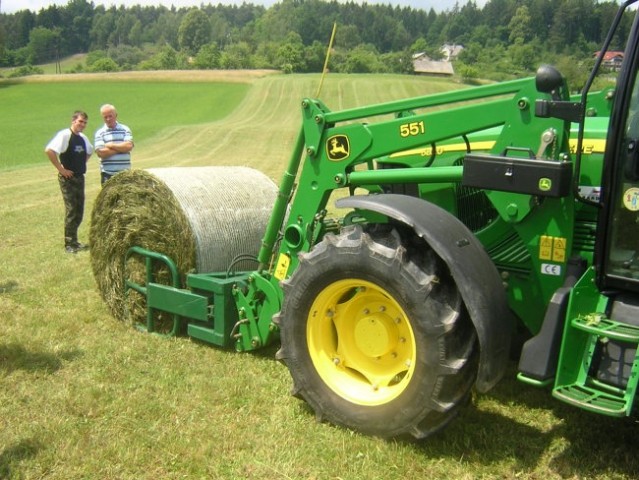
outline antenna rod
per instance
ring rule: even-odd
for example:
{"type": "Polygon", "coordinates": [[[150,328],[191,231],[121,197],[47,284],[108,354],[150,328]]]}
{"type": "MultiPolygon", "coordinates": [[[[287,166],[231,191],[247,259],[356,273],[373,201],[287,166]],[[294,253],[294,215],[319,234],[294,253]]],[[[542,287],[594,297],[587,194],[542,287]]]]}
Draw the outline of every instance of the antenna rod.
{"type": "Polygon", "coordinates": [[[337,23],[335,21],[334,23],[325,60],[319,86],[315,97],[318,98],[323,85],[324,78],[326,73],[330,56],[330,52],[331,52],[336,30],[337,23]]]}

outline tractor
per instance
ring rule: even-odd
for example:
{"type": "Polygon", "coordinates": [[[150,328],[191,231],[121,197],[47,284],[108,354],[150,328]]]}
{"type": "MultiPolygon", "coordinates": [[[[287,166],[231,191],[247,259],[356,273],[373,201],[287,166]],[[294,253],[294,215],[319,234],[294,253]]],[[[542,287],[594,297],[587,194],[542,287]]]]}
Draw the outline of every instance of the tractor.
{"type": "Polygon", "coordinates": [[[319,98],[301,100],[301,125],[257,252],[244,252],[255,258],[254,268],[190,272],[180,279],[173,258],[138,244],[129,245],[124,263],[135,257],[147,267],[144,275],[130,276],[122,267],[124,291],[144,298],[147,331],[155,331],[158,315],[171,319],[171,330],[217,346],[247,352],[280,344],[276,356],[291,371],[293,395],[306,401],[321,420],[379,437],[428,437],[448,424],[468,401],[473,391],[488,392],[503,376],[514,352],[518,357],[518,379],[532,387],[547,388],[556,399],[585,410],[614,417],[632,416],[639,377],[639,87],[639,24],[635,21],[615,89],[591,91],[595,77],[622,17],[634,1],[622,4],[584,91],[572,97],[563,75],[550,65],[540,67],[535,77],[332,112],[319,98]]]}

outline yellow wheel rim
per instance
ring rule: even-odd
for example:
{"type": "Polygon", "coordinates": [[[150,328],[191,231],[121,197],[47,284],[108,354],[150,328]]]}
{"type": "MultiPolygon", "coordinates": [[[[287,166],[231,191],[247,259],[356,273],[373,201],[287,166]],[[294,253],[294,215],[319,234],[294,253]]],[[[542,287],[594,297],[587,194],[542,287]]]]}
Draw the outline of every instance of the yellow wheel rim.
{"type": "Polygon", "coordinates": [[[315,368],[326,385],[341,397],[355,404],[372,406],[385,404],[398,397],[407,387],[413,375],[416,361],[416,344],[412,328],[404,311],[388,292],[374,283],[355,279],[345,279],[330,284],[316,297],[309,312],[307,326],[307,337],[309,352],[315,368]]]}

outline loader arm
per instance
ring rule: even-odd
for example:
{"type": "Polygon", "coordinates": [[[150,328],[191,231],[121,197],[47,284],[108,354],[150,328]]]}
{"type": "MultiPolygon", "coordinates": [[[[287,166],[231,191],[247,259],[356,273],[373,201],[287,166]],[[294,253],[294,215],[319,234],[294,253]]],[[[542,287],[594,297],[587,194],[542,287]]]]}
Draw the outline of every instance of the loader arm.
{"type": "Polygon", "coordinates": [[[282,198],[289,198],[293,193],[291,175],[300,169],[295,189],[298,193],[291,200],[288,215],[288,223],[284,225],[285,211],[277,207],[270,224],[279,225],[282,229],[268,228],[259,259],[270,258],[279,231],[284,236],[279,249],[279,260],[271,263],[269,272],[274,273],[277,280],[282,280],[297,267],[297,253],[308,251],[321,233],[317,231],[319,224],[317,216],[326,209],[330,194],[337,189],[370,186],[371,190],[380,185],[392,183],[408,183],[423,184],[461,181],[462,166],[412,168],[399,171],[377,168],[374,161],[402,151],[460,141],[472,134],[498,128],[490,151],[499,152],[515,147],[530,152],[538,152],[543,132],[551,128],[555,133],[551,148],[555,155],[567,151],[569,122],[536,118],[534,114],[534,100],[541,95],[536,91],[534,79],[525,79],[507,83],[469,89],[336,112],[331,112],[321,101],[306,99],[302,102],[303,124],[301,134],[303,145],[295,151],[301,156],[293,156],[281,185],[289,185],[288,190],[279,192],[282,198]]]}

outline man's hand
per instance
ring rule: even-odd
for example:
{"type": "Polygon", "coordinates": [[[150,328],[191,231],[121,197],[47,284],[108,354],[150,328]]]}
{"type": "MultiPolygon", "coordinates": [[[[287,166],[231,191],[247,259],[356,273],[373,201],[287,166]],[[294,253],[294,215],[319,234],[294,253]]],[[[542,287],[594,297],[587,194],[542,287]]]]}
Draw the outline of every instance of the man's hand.
{"type": "Polygon", "coordinates": [[[63,167],[61,168],[63,169],[59,170],[60,175],[67,179],[73,177],[74,175],[73,171],[67,169],[63,167]]]}

